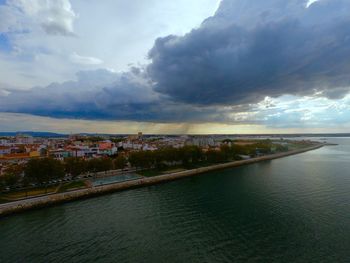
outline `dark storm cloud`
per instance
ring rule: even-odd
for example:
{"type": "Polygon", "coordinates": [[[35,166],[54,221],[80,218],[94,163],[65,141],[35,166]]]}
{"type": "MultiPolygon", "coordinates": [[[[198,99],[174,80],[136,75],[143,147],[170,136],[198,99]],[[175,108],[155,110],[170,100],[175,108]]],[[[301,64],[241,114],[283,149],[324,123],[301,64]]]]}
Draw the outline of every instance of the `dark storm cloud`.
{"type": "Polygon", "coordinates": [[[265,118],[256,113],[252,104],[262,101],[266,96],[277,97],[286,94],[324,96],[331,98],[340,98],[349,91],[350,77],[350,0],[321,0],[306,8],[307,0],[223,0],[219,9],[214,16],[204,21],[200,27],[183,36],[169,36],[157,39],[149,54],[151,62],[146,68],[133,68],[127,73],[115,73],[105,70],[78,72],[77,80],[59,84],[55,83],[43,88],[39,87],[28,90],[0,90],[0,112],[27,113],[37,115],[64,118],[147,121],[162,122],[213,122],[260,123],[265,118]]]}
{"type": "Polygon", "coordinates": [[[194,104],[231,104],[254,103],[260,101],[266,96],[276,97],[285,94],[291,94],[300,95],[311,94],[318,90],[338,98],[349,91],[350,75],[350,0],[321,0],[306,8],[307,1],[299,0],[270,0],[264,1],[258,0],[234,1],[224,0],[215,16],[208,19],[197,29],[184,36],[170,36],[158,39],[148,55],[152,61],[148,68],[148,72],[155,83],[155,91],[170,96],[173,100],[194,104]]]}
{"type": "Polygon", "coordinates": [[[0,112],[23,113],[27,113],[40,116],[44,116],[60,118],[70,118],[100,120],[122,120],[168,122],[181,121],[187,122],[224,121],[227,112],[239,111],[243,109],[242,107],[231,107],[227,109],[218,109],[211,107],[198,107],[187,104],[177,103],[171,102],[165,97],[153,91],[149,82],[142,69],[134,68],[126,73],[114,73],[106,70],[84,71],[77,73],[77,81],[71,81],[59,84],[55,82],[47,87],[38,87],[28,90],[3,90],[0,93],[0,112]]]}
{"type": "Polygon", "coordinates": [[[158,97],[151,89],[140,71],[136,74],[131,72],[125,73],[115,73],[105,70],[98,70],[94,71],[83,71],[77,73],[77,80],[61,83],[54,83],[46,87],[37,87],[26,91],[20,90],[10,90],[8,96],[0,96],[0,111],[7,112],[18,112],[44,116],[91,119],[136,118],[133,116],[141,116],[140,112],[144,111],[147,115],[145,108],[154,103],[158,97]]]}

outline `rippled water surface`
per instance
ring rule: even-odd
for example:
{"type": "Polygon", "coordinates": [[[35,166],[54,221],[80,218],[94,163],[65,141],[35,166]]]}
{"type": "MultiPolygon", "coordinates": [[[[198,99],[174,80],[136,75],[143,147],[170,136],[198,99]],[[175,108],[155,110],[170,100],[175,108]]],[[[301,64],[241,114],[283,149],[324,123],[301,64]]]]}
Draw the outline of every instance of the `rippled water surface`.
{"type": "Polygon", "coordinates": [[[350,138],[329,139],[340,146],[325,147],[318,150],[281,159],[204,175],[161,185],[137,189],[21,214],[0,219],[0,262],[350,262],[350,138]]]}

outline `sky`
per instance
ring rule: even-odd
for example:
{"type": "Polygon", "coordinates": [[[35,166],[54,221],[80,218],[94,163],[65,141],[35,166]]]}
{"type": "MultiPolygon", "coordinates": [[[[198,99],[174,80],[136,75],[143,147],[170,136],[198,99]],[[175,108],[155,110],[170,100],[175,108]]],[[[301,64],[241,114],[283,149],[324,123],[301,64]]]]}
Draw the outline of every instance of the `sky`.
{"type": "Polygon", "coordinates": [[[325,133],[350,132],[350,0],[320,0],[316,1],[298,0],[177,0],[173,1],[151,0],[106,0],[102,2],[97,0],[0,0],[0,131],[47,131],[67,133],[89,132],[94,133],[135,133],[139,131],[146,133],[194,134],[279,133],[325,133]]]}

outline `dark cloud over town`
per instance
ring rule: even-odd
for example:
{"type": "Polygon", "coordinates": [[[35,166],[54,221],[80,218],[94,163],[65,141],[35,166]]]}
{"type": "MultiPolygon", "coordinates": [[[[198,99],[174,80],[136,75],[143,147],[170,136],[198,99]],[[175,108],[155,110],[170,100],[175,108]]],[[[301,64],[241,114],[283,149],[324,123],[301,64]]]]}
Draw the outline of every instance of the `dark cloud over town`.
{"type": "Polygon", "coordinates": [[[172,35],[157,39],[149,54],[150,64],[142,68],[134,68],[125,73],[114,73],[104,70],[80,72],[77,80],[60,84],[52,84],[45,88],[34,88],[28,91],[12,90],[8,94],[0,96],[0,111],[28,113],[36,115],[66,118],[103,119],[174,122],[179,121],[203,122],[208,121],[228,122],[241,121],[229,116],[231,113],[247,111],[255,104],[267,97],[277,97],[287,94],[325,96],[333,99],[342,97],[349,92],[350,76],[350,0],[320,0],[307,7],[307,1],[301,0],[245,0],[223,0],[215,15],[205,20],[200,27],[183,36],[172,35]]]}
{"type": "Polygon", "coordinates": [[[46,87],[38,87],[28,90],[14,90],[8,91],[4,90],[5,95],[0,96],[0,111],[6,112],[29,113],[35,115],[60,118],[69,118],[99,120],[121,120],[170,122],[183,121],[188,122],[225,121],[226,113],[234,111],[240,111],[247,108],[240,106],[221,109],[214,107],[199,107],[189,104],[172,102],[166,97],[152,90],[152,86],[146,76],[144,71],[138,68],[134,68],[126,73],[116,73],[105,70],[88,71],[78,72],[77,77],[77,81],[72,81],[61,83],[54,83],[46,87]]]}
{"type": "Polygon", "coordinates": [[[236,1],[223,1],[215,16],[208,19],[197,29],[184,36],[170,36],[158,39],[149,54],[152,61],[148,68],[150,76],[156,83],[156,91],[168,95],[174,100],[188,103],[205,104],[227,104],[254,103],[260,101],[266,96],[276,97],[285,94],[295,94],[299,95],[312,94],[316,90],[327,91],[332,90],[332,94],[340,96],[347,92],[350,81],[350,9],[350,0],[321,0],[306,8],[307,1],[299,0],[288,1],[280,0],[272,0],[262,1],[254,0],[236,1]]]}

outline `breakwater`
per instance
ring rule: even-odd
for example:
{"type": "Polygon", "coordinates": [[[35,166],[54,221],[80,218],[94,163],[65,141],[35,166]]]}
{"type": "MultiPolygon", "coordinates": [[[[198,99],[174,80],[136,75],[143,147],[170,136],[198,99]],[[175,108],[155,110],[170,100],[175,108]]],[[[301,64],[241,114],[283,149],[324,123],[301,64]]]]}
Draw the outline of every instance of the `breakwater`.
{"type": "Polygon", "coordinates": [[[246,160],[230,162],[211,166],[162,175],[153,177],[144,178],[123,182],[99,186],[63,193],[55,194],[27,199],[4,204],[0,205],[0,217],[2,216],[33,209],[40,208],[71,201],[81,199],[97,196],[123,190],[146,186],[168,182],[209,172],[221,169],[229,168],[261,162],[285,157],[317,149],[322,147],[326,144],[318,144],[306,148],[280,153],[254,158],[246,160]]]}

